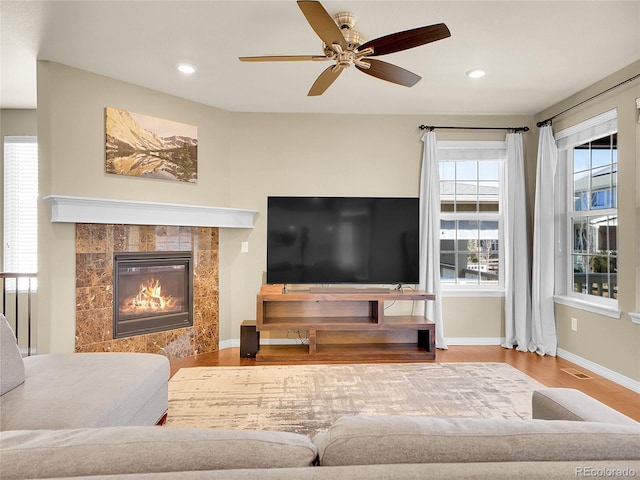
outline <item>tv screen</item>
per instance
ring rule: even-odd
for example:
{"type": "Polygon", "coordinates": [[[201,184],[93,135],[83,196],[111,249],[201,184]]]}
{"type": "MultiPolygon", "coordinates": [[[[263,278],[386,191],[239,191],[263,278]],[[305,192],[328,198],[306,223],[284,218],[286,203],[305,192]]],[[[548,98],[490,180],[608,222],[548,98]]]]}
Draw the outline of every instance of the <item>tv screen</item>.
{"type": "Polygon", "coordinates": [[[267,284],[329,284],[338,283],[361,284],[418,284],[419,244],[418,230],[419,220],[419,198],[308,197],[268,197],[267,220],[267,284]]]}

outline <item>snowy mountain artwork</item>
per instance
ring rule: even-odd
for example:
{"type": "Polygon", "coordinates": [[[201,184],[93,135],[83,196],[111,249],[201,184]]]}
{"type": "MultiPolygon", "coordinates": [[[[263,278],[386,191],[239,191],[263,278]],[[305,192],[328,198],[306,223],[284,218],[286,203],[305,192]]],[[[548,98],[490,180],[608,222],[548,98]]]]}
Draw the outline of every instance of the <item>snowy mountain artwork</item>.
{"type": "Polygon", "coordinates": [[[106,173],[195,183],[197,179],[197,126],[157,118],[111,107],[106,107],[106,173]]]}

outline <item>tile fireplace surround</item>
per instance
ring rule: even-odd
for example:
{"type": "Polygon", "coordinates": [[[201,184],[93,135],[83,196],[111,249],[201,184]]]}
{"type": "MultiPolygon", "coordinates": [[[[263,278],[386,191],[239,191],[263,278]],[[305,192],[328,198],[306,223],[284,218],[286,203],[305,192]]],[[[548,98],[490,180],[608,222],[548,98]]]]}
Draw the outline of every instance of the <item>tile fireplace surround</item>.
{"type": "Polygon", "coordinates": [[[219,333],[218,236],[218,227],[168,226],[76,223],[76,352],[143,352],[164,354],[171,359],[216,351],[218,347],[219,333]],[[189,327],[113,340],[113,252],[179,251],[192,251],[193,259],[194,287],[194,325],[189,327]]]}

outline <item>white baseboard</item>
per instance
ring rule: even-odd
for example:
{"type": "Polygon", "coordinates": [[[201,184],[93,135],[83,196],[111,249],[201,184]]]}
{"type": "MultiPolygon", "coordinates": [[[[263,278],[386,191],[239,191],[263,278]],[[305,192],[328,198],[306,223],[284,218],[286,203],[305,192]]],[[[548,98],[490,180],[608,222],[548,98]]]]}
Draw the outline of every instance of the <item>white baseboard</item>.
{"type": "MultiPolygon", "coordinates": [[[[449,345],[500,345],[504,342],[504,338],[496,337],[446,337],[445,342],[449,345]]],[[[294,345],[299,343],[299,339],[261,339],[260,343],[264,345],[294,345]]],[[[240,339],[232,339],[221,341],[219,345],[219,349],[231,348],[240,346],[240,339]]]]}
{"type": "Polygon", "coordinates": [[[225,349],[229,348],[240,347],[240,340],[238,339],[231,339],[229,340],[220,341],[219,344],[219,350],[225,349]]]}
{"type": "MultiPolygon", "coordinates": [[[[496,337],[449,337],[444,339],[448,346],[449,345],[500,345],[504,342],[504,338],[496,337]]],[[[299,339],[261,339],[260,343],[264,345],[292,345],[299,344],[299,339]]],[[[221,341],[219,345],[219,349],[231,348],[240,346],[240,339],[231,339],[229,340],[221,341]]]]}
{"type": "Polygon", "coordinates": [[[261,339],[260,342],[261,345],[296,345],[301,343],[299,339],[290,338],[290,339],[283,338],[281,339],[261,339]]]}
{"type": "Polygon", "coordinates": [[[444,340],[447,345],[500,345],[504,342],[505,338],[495,337],[445,337],[444,340]]]}
{"type": "Polygon", "coordinates": [[[558,347],[557,352],[557,356],[567,360],[609,380],[614,382],[637,393],[640,393],[640,382],[634,380],[619,373],[602,366],[584,358],[562,349],[558,347]]]}
{"type": "MultiPolygon", "coordinates": [[[[295,345],[301,342],[297,339],[261,339],[260,342],[261,345],[295,345]]],[[[240,347],[240,339],[230,339],[230,340],[219,341],[219,348],[220,350],[228,348],[240,347]]]]}

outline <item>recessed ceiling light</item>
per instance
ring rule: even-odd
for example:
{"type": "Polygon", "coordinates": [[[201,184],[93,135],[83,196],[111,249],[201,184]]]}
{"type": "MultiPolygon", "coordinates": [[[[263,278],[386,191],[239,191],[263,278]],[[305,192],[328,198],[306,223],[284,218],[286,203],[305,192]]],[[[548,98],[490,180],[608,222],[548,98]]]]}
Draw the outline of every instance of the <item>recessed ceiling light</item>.
{"type": "Polygon", "coordinates": [[[473,69],[466,72],[466,75],[471,78],[479,78],[484,77],[486,73],[485,70],[478,68],[474,69],[473,69]]]}
{"type": "Polygon", "coordinates": [[[177,67],[179,71],[185,74],[189,75],[195,73],[196,69],[191,65],[186,64],[182,64],[177,67]]]}

